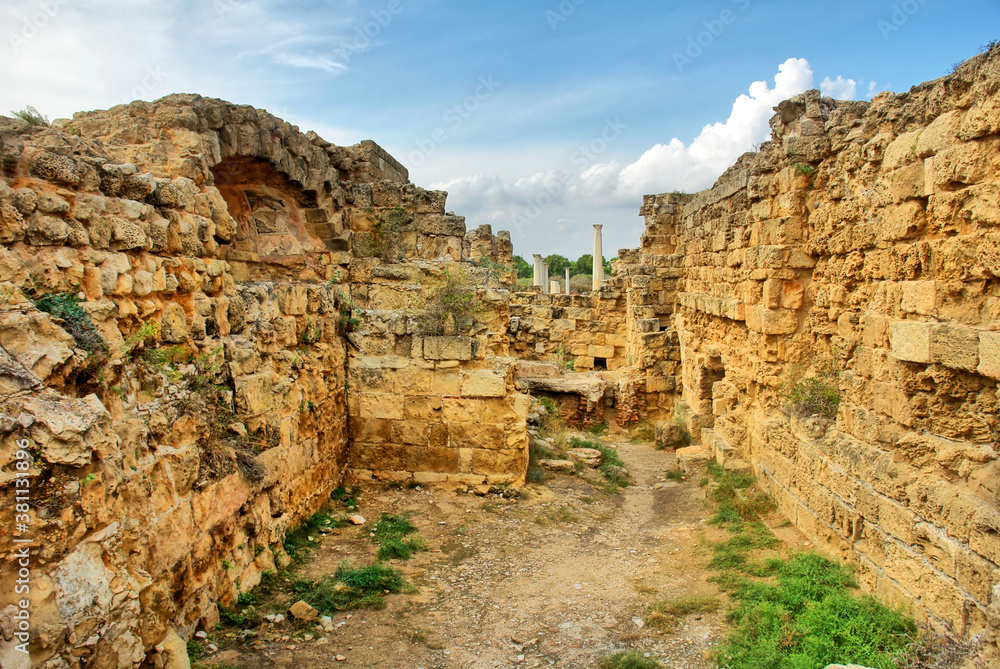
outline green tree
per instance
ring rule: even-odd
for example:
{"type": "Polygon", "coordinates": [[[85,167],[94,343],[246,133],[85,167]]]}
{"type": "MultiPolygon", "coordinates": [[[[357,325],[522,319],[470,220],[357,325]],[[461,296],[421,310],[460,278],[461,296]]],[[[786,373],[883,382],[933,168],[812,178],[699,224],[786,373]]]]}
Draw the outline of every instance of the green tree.
{"type": "Polygon", "coordinates": [[[592,254],[586,254],[581,256],[573,264],[572,271],[574,275],[582,274],[591,275],[593,267],[593,258],[592,254]]]}
{"type": "Polygon", "coordinates": [[[518,278],[533,278],[533,266],[525,261],[524,258],[519,255],[514,255],[512,261],[516,269],[518,278]]]}
{"type": "Polygon", "coordinates": [[[557,278],[562,276],[566,268],[571,266],[569,259],[561,255],[553,254],[544,258],[545,263],[548,265],[549,271],[550,278],[557,278]]]}

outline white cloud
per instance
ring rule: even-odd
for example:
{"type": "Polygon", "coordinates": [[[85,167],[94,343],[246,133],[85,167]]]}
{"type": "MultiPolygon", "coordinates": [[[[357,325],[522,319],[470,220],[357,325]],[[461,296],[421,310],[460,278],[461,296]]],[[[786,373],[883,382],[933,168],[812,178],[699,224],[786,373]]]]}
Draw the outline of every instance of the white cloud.
{"type": "Polygon", "coordinates": [[[828,76],[820,83],[820,89],[824,95],[840,100],[852,100],[856,99],[858,83],[853,79],[846,79],[842,76],[838,75],[835,81],[828,76]]]}
{"type": "Polygon", "coordinates": [[[471,224],[498,222],[511,226],[515,232],[540,218],[541,212],[551,205],[571,202],[576,205],[595,207],[637,205],[644,194],[681,190],[691,192],[706,188],[743,153],[770,137],[769,120],[773,114],[773,107],[783,100],[802,93],[813,85],[813,73],[806,59],[790,58],[779,66],[772,87],[765,80],[750,84],[747,93],[737,97],[726,120],[705,126],[697,137],[688,144],[676,137],[664,144],[655,145],[630,164],[623,166],[616,161],[590,163],[575,172],[551,170],[520,179],[508,179],[482,174],[460,177],[437,183],[433,187],[449,191],[451,203],[457,210],[470,213],[471,224]]]}

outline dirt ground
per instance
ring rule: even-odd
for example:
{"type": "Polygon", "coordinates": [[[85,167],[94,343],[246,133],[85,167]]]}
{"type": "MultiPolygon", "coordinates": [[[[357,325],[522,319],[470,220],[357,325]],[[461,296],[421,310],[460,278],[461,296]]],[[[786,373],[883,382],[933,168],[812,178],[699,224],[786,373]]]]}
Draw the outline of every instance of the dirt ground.
{"type": "MultiPolygon", "coordinates": [[[[350,667],[433,669],[572,668],[597,667],[600,656],[634,647],[672,669],[710,668],[709,654],[725,633],[724,611],[687,617],[676,631],[663,634],[642,621],[653,599],[720,594],[705,567],[709,557],[704,541],[716,534],[705,522],[710,512],[696,474],[676,483],[663,475],[675,466],[673,453],[655,450],[652,444],[630,444],[623,432],[604,439],[617,447],[636,483],[617,495],[575,475],[553,475],[544,486],[528,486],[519,500],[431,490],[400,490],[378,485],[362,488],[359,511],[370,523],[364,527],[344,529],[317,539],[317,548],[298,573],[312,579],[334,571],[345,558],[357,566],[371,562],[376,549],[367,536],[379,513],[414,513],[411,519],[432,549],[409,560],[392,562],[420,592],[389,596],[386,610],[342,612],[334,617],[334,630],[265,622],[248,636],[231,627],[215,631],[209,640],[220,649],[199,659],[195,667],[297,668],[350,667]]],[[[295,600],[260,602],[261,612],[281,611],[295,600]]]]}

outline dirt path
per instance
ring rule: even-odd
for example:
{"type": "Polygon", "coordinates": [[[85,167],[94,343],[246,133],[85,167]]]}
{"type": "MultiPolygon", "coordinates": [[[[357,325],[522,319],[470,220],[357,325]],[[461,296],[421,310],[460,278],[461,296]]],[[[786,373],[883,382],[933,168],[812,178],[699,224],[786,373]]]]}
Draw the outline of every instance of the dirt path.
{"type": "MultiPolygon", "coordinates": [[[[504,667],[595,667],[602,655],[635,647],[673,669],[710,667],[705,654],[720,640],[723,628],[722,612],[686,618],[679,629],[666,635],[642,623],[650,600],[718,593],[706,579],[707,550],[699,544],[708,510],[696,480],[666,481],[663,473],[674,466],[673,454],[654,450],[651,444],[616,444],[636,483],[618,496],[576,476],[559,475],[516,500],[423,490],[363,489],[360,510],[371,521],[381,512],[414,512],[412,519],[432,548],[409,561],[393,563],[420,589],[418,594],[390,596],[386,610],[346,613],[335,616],[333,631],[265,623],[243,640],[234,628],[216,632],[211,639],[223,649],[198,661],[201,667],[330,667],[498,669],[504,667]]],[[[344,558],[363,565],[375,553],[364,529],[351,528],[325,538],[300,573],[313,579],[333,571],[344,558]]],[[[261,604],[262,611],[278,610],[290,600],[261,604]]]]}

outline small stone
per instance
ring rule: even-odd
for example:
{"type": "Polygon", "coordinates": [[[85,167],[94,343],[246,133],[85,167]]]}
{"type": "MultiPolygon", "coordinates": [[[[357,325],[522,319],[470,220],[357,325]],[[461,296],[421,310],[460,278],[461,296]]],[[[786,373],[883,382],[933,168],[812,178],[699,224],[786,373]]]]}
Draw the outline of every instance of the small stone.
{"type": "Polygon", "coordinates": [[[320,613],[305,601],[301,600],[294,604],[288,609],[288,613],[297,620],[305,622],[312,622],[318,619],[320,613]]]}
{"type": "Polygon", "coordinates": [[[280,624],[284,622],[286,617],[282,614],[278,614],[274,616],[274,620],[272,622],[275,624],[280,624]]]}
{"type": "Polygon", "coordinates": [[[194,636],[198,639],[200,640],[204,640],[208,638],[208,636],[207,632],[206,632],[202,630],[196,632],[194,636]]]}
{"type": "Polygon", "coordinates": [[[335,660],[338,662],[342,662],[347,660],[347,658],[343,655],[339,654],[335,656],[335,660]]]}
{"type": "Polygon", "coordinates": [[[356,526],[360,526],[365,524],[366,520],[363,516],[355,514],[348,517],[348,521],[352,524],[356,526]]]}

